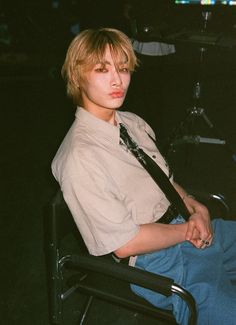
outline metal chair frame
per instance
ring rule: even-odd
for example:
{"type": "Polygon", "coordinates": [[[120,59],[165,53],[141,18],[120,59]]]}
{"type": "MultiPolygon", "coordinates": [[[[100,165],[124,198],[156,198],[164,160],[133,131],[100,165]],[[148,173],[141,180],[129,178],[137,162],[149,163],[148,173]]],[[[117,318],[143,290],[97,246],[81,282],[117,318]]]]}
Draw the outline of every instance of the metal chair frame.
{"type": "MultiPolygon", "coordinates": [[[[96,257],[89,254],[78,229],[75,224],[71,214],[63,198],[60,189],[48,205],[45,214],[45,249],[48,273],[48,279],[50,314],[50,321],[54,324],[63,324],[63,303],[76,291],[82,293],[87,297],[85,305],[83,304],[79,321],[80,325],[85,324],[92,304],[95,297],[132,310],[154,317],[157,321],[165,321],[169,324],[177,324],[171,311],[165,310],[154,306],[142,298],[134,294],[129,287],[131,283],[150,289],[166,296],[166,297],[175,294],[182,298],[188,306],[189,310],[189,325],[194,325],[197,321],[197,315],[195,301],[191,294],[171,279],[166,277],[141,270],[130,266],[115,262],[105,257],[96,257]],[[63,240],[68,234],[72,234],[76,240],[76,252],[69,248],[65,253],[63,250],[63,240]],[[65,274],[68,269],[74,273],[67,276],[65,274]]],[[[213,212],[218,211],[218,217],[225,217],[229,210],[224,197],[220,194],[206,194],[201,192],[191,191],[194,194],[204,203],[213,207],[213,212]]]]}
{"type": "MultiPolygon", "coordinates": [[[[47,207],[45,215],[45,250],[48,273],[48,279],[50,314],[50,321],[54,324],[63,324],[63,304],[75,291],[82,293],[87,297],[86,303],[81,306],[81,312],[79,324],[85,324],[92,304],[95,297],[137,312],[149,315],[153,317],[158,321],[164,321],[170,324],[177,324],[171,311],[165,310],[154,306],[142,298],[134,294],[130,288],[130,283],[136,284],[164,295],[167,297],[174,294],[182,298],[188,306],[189,310],[189,325],[196,324],[197,317],[195,301],[191,294],[171,279],[166,277],[141,270],[130,266],[115,262],[106,257],[99,257],[91,256],[88,252],[60,191],[56,195],[47,207]],[[76,239],[76,253],[72,250],[63,251],[63,240],[68,234],[72,234],[76,239]],[[68,276],[66,274],[68,270],[73,273],[68,276]]],[[[223,198],[219,195],[214,196],[210,195],[209,198],[215,200],[226,208],[223,198]]]]}

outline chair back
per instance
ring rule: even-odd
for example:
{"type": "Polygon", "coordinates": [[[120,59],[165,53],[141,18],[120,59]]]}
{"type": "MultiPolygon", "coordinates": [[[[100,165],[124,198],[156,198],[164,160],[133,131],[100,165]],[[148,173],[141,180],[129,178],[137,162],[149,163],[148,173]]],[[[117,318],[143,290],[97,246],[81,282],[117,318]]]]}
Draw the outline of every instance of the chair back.
{"type": "Polygon", "coordinates": [[[46,226],[45,228],[48,232],[49,240],[55,248],[60,249],[62,241],[68,236],[73,236],[77,243],[77,247],[79,247],[81,251],[87,252],[87,249],[75,223],[69,209],[64,200],[61,190],[59,190],[54,197],[48,208],[48,213],[46,213],[45,220],[46,226]]]}
{"type": "Polygon", "coordinates": [[[50,319],[51,323],[56,324],[63,324],[63,302],[65,294],[63,275],[64,266],[70,259],[73,254],[87,252],[87,249],[70,212],[64,200],[61,190],[60,189],[46,207],[44,213],[44,248],[46,261],[46,265],[48,272],[48,295],[50,319]]]}

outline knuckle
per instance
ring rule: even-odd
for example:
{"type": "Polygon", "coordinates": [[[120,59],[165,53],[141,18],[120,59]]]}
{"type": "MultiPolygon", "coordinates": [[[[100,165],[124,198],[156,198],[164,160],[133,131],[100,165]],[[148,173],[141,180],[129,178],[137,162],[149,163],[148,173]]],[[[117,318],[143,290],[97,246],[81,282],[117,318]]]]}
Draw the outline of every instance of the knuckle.
{"type": "Polygon", "coordinates": [[[190,219],[189,221],[189,225],[192,226],[194,226],[195,222],[193,219],[190,219]]]}

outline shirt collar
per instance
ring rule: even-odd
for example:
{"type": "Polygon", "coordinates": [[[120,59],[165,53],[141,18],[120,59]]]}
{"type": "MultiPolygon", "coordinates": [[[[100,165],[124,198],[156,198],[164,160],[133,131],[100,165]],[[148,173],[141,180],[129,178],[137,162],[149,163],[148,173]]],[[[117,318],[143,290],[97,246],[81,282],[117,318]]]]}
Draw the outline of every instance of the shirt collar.
{"type": "MultiPolygon", "coordinates": [[[[95,134],[109,139],[112,141],[114,141],[119,144],[120,138],[120,131],[119,127],[109,123],[103,120],[98,118],[83,108],[78,106],[76,111],[75,116],[80,125],[83,125],[90,134],[95,134]]],[[[120,116],[120,112],[116,110],[116,119],[118,126],[120,122],[121,121],[120,116]]]]}

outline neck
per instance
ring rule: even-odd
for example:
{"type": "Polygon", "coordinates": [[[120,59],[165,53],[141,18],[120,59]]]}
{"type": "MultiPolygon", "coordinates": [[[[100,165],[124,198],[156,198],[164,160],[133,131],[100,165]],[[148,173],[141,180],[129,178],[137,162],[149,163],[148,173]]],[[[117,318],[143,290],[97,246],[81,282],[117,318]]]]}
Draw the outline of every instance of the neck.
{"type": "Polygon", "coordinates": [[[116,126],[117,124],[115,117],[116,119],[116,111],[111,109],[103,110],[99,111],[90,109],[85,109],[89,112],[98,118],[103,120],[111,124],[116,126]]]}
{"type": "Polygon", "coordinates": [[[111,115],[110,119],[106,120],[107,122],[111,124],[116,126],[117,125],[116,116],[116,112],[113,112],[112,117],[111,115]]]}

